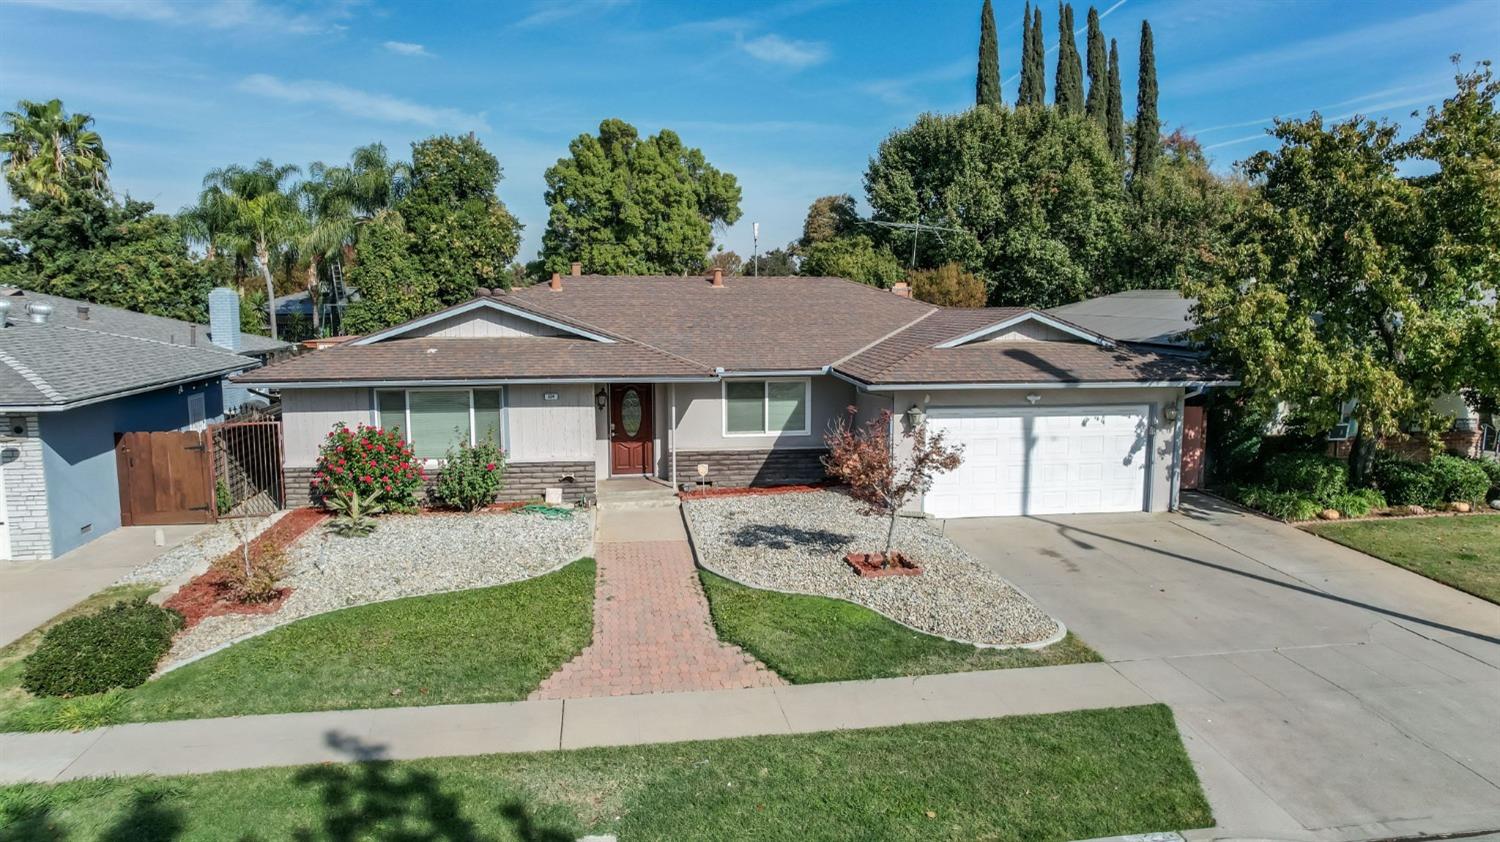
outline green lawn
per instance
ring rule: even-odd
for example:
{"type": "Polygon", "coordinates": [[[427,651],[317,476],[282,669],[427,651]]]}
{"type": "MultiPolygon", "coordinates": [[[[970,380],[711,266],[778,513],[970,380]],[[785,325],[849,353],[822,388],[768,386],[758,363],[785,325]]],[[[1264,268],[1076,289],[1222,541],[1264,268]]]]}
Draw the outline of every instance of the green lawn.
{"type": "Polygon", "coordinates": [[[705,571],[700,572],[719,637],[744,648],[792,683],[809,683],[1100,661],[1099,656],[1071,634],[1062,641],[1042,649],[982,649],[915,632],[868,609],[841,600],[789,594],[747,587],[705,571]]]}
{"type": "Polygon", "coordinates": [[[516,840],[563,842],[590,833],[615,833],[625,840],[770,839],[867,840],[913,839],[1062,840],[1209,826],[1213,819],[1167,707],[1148,706],[870,730],[520,755],[260,770],[176,778],[109,779],[0,789],[0,839],[148,839],[156,840],[383,839],[516,840]]]}
{"type": "Polygon", "coordinates": [[[1309,528],[1317,534],[1487,600],[1500,604],[1500,515],[1475,515],[1471,516],[1367,521],[1318,525],[1309,528]]]}
{"type": "Polygon", "coordinates": [[[35,730],[59,727],[59,711],[78,705],[112,701],[93,724],[321,710],[520,700],[591,640],[595,564],[586,558],[544,577],[501,586],[410,598],[350,608],[301,620],[241,643],[133,689],[83,700],[37,699],[11,711],[3,723],[4,730],[35,730]]]}

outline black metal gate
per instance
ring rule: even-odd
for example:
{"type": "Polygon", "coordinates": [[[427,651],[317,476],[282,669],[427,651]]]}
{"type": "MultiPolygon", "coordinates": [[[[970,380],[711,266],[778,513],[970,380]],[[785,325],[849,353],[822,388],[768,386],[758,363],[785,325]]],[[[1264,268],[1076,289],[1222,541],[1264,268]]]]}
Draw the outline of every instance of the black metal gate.
{"type": "Polygon", "coordinates": [[[244,421],[216,424],[209,427],[210,457],[213,470],[215,505],[219,517],[246,517],[269,515],[285,505],[281,426],[280,421],[244,421]]]}

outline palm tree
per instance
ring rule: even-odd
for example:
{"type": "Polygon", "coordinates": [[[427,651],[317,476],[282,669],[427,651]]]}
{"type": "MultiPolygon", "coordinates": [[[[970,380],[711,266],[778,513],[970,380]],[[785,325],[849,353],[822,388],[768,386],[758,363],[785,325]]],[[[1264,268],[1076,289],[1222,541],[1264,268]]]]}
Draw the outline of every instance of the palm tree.
{"type": "Polygon", "coordinates": [[[63,201],[73,189],[85,185],[96,191],[104,190],[110,160],[99,134],[91,129],[93,118],[85,113],[66,114],[61,100],[53,99],[44,103],[20,100],[15,111],[5,112],[2,118],[8,130],[0,135],[0,152],[4,157],[7,180],[18,198],[43,195],[63,201]]]}
{"type": "Polygon", "coordinates": [[[271,338],[277,338],[277,323],[274,305],[275,293],[272,266],[273,253],[283,255],[296,241],[303,225],[303,218],[288,181],[301,170],[295,165],[276,165],[268,159],[262,159],[251,169],[235,165],[210,171],[205,177],[199,205],[217,209],[228,222],[226,234],[220,240],[251,258],[262,274],[266,287],[271,338]]]}

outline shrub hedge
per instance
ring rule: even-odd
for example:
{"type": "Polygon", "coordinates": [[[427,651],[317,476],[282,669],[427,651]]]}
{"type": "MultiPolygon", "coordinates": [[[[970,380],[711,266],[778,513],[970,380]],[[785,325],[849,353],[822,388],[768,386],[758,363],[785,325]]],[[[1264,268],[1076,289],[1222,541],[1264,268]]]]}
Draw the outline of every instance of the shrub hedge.
{"type": "Polygon", "coordinates": [[[1490,488],[1490,477],[1478,461],[1450,455],[1434,456],[1428,466],[1438,498],[1434,503],[1455,502],[1479,502],[1490,488]]]}
{"type": "Polygon", "coordinates": [[[1265,483],[1276,491],[1297,493],[1329,507],[1335,498],[1348,490],[1348,468],[1345,462],[1324,455],[1308,453],[1281,453],[1266,459],[1262,473],[1265,483]]]}
{"type": "Polygon", "coordinates": [[[21,685],[26,691],[39,696],[75,696],[137,686],[146,681],[170,646],[172,638],[182,624],[182,616],[176,612],[149,603],[143,598],[129,603],[123,601],[96,613],[68,619],[48,630],[36,650],[25,658],[21,685]]]}
{"type": "Polygon", "coordinates": [[[1384,455],[1376,461],[1373,473],[1375,482],[1392,505],[1435,506],[1451,502],[1478,502],[1484,498],[1492,483],[1489,469],[1480,461],[1445,454],[1435,456],[1427,464],[1384,455]]]}

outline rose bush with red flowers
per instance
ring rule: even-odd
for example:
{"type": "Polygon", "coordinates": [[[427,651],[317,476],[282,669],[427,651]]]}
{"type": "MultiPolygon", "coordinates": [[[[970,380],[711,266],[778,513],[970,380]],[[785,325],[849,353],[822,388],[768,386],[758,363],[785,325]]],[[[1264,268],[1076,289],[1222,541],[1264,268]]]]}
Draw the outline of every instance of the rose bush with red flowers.
{"type": "Polygon", "coordinates": [[[448,450],[434,489],[436,497],[445,504],[464,511],[473,511],[493,503],[502,487],[505,467],[505,453],[493,443],[481,442],[475,445],[464,443],[448,450]]]}
{"type": "Polygon", "coordinates": [[[352,429],[338,422],[321,445],[313,481],[314,492],[326,497],[357,492],[366,498],[373,493],[386,511],[414,510],[424,481],[424,474],[420,463],[398,432],[361,424],[352,429]]]}

